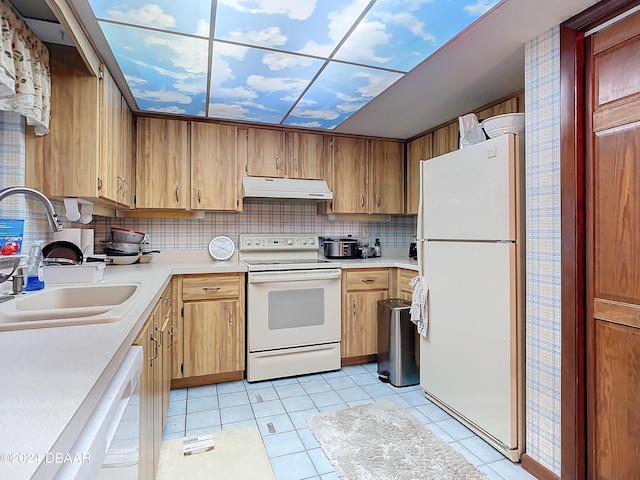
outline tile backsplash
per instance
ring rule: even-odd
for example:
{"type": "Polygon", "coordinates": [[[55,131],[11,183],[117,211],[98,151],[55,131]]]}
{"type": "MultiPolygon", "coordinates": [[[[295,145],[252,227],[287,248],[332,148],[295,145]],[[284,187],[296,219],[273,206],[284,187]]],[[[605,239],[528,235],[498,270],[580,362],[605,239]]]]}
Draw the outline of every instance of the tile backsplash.
{"type": "Polygon", "coordinates": [[[156,249],[205,249],[212,238],[218,235],[226,235],[237,243],[239,235],[243,233],[314,233],[322,236],[346,237],[350,235],[354,238],[363,239],[367,236],[371,244],[378,237],[383,246],[407,248],[416,231],[416,216],[391,216],[390,221],[357,221],[329,220],[328,216],[316,214],[316,206],[311,204],[281,203],[265,202],[245,204],[243,212],[233,213],[206,213],[203,219],[129,219],[96,217],[90,227],[95,229],[96,246],[103,240],[108,240],[110,227],[123,227],[147,233],[152,247],[156,249]]]}

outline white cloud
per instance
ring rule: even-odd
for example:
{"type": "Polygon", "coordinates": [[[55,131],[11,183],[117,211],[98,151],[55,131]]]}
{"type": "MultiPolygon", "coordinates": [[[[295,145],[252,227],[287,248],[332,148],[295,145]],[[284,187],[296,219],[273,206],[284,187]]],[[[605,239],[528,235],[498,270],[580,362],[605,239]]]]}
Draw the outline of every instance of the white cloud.
{"type": "Polygon", "coordinates": [[[132,63],[146,69],[150,69],[160,74],[161,75],[176,79],[187,79],[191,76],[185,72],[178,72],[166,69],[137,60],[131,57],[124,57],[132,63]]]}
{"type": "Polygon", "coordinates": [[[297,108],[292,112],[292,116],[296,117],[329,120],[333,120],[339,117],[339,114],[335,110],[323,109],[316,109],[318,110],[310,109],[303,109],[297,108]]]}
{"type": "Polygon", "coordinates": [[[420,9],[422,5],[429,3],[431,3],[435,0],[405,0],[404,2],[408,10],[413,11],[420,9]]]}
{"type": "Polygon", "coordinates": [[[278,78],[280,77],[273,78],[260,75],[251,75],[247,77],[247,85],[248,85],[258,91],[268,92],[279,91],[287,91],[293,94],[295,92],[302,92],[308,84],[308,81],[300,79],[290,78],[278,78]]]}
{"type": "Polygon", "coordinates": [[[142,78],[131,75],[124,74],[127,84],[134,86],[143,85],[147,83],[147,80],[142,78]]]}
{"type": "Polygon", "coordinates": [[[244,60],[248,48],[221,42],[214,42],[214,57],[230,57],[239,60],[244,60]]]}
{"type": "Polygon", "coordinates": [[[195,35],[196,35],[209,38],[210,33],[210,23],[207,21],[200,19],[197,24],[195,35]]]}
{"type": "Polygon", "coordinates": [[[209,117],[218,117],[240,119],[247,118],[249,111],[241,106],[223,103],[209,103],[209,117]]]}
{"type": "Polygon", "coordinates": [[[308,122],[289,122],[288,125],[293,126],[303,127],[312,128],[321,128],[322,126],[321,122],[315,121],[312,121],[308,122]]]}
{"type": "Polygon", "coordinates": [[[149,110],[160,112],[176,114],[186,114],[186,110],[180,108],[175,106],[170,106],[168,107],[150,107],[149,110]]]}
{"type": "Polygon", "coordinates": [[[488,11],[494,6],[498,3],[498,0],[479,0],[474,4],[469,4],[464,7],[464,10],[469,14],[473,16],[478,16],[478,17],[482,15],[488,11]]]}
{"type": "Polygon", "coordinates": [[[343,60],[360,61],[372,61],[383,64],[389,62],[391,59],[387,57],[380,57],[375,55],[375,47],[378,45],[387,44],[390,38],[386,31],[385,25],[376,21],[371,22],[362,20],[346,41],[339,51],[337,57],[343,60]]]}
{"type": "Polygon", "coordinates": [[[193,78],[195,79],[183,80],[179,80],[173,85],[178,91],[183,92],[187,94],[198,94],[206,92],[206,78],[193,78]]]}
{"type": "Polygon", "coordinates": [[[218,3],[235,9],[239,11],[244,12],[267,14],[280,14],[285,15],[294,20],[304,20],[310,17],[315,9],[316,1],[312,0],[303,1],[297,0],[219,0],[218,3]]]}
{"type": "Polygon", "coordinates": [[[312,59],[305,57],[294,55],[287,55],[273,52],[263,55],[262,62],[272,71],[277,71],[290,68],[303,67],[311,66],[314,62],[312,59]]]}
{"type": "Polygon", "coordinates": [[[119,10],[118,7],[112,8],[107,11],[110,19],[122,22],[138,24],[150,27],[165,29],[175,27],[175,18],[165,13],[158,5],[152,4],[148,4],[139,9],[119,10]]]}
{"type": "Polygon", "coordinates": [[[230,40],[240,43],[259,44],[257,45],[272,47],[284,45],[287,41],[287,37],[281,32],[279,27],[268,27],[261,30],[233,31],[229,33],[230,40]]]}
{"type": "Polygon", "coordinates": [[[396,13],[384,12],[377,16],[383,21],[390,24],[396,24],[406,28],[416,36],[430,42],[435,42],[435,37],[424,30],[424,23],[419,18],[412,14],[407,12],[396,13]]]}
{"type": "Polygon", "coordinates": [[[211,96],[218,99],[240,99],[249,100],[257,98],[259,96],[254,91],[248,88],[240,86],[236,87],[231,87],[227,88],[219,86],[214,86],[216,87],[212,87],[211,96]]]}
{"type": "Polygon", "coordinates": [[[208,43],[205,41],[188,37],[169,35],[158,36],[154,35],[149,35],[144,38],[145,45],[159,45],[169,48],[173,53],[166,58],[177,67],[183,69],[187,72],[193,74],[207,73],[208,61],[208,43]]]}
{"type": "Polygon", "coordinates": [[[361,71],[356,74],[356,76],[367,79],[368,83],[358,88],[358,92],[365,98],[370,98],[375,97],[400,78],[401,75],[397,74],[386,73],[380,74],[361,71]]]}
{"type": "Polygon", "coordinates": [[[169,91],[164,89],[158,90],[148,90],[132,89],[132,92],[135,97],[150,101],[183,104],[190,104],[192,99],[188,96],[176,91],[169,91]]]}

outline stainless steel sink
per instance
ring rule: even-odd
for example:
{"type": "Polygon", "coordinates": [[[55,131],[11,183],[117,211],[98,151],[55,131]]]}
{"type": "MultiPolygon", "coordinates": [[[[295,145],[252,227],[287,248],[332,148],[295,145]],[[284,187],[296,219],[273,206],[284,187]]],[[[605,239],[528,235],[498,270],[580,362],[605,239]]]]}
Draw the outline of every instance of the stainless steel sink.
{"type": "Polygon", "coordinates": [[[125,283],[127,284],[74,285],[50,287],[38,292],[32,292],[17,296],[14,300],[4,302],[0,311],[0,331],[9,330],[77,325],[119,321],[126,313],[126,306],[141,285],[137,283],[125,283]]]}

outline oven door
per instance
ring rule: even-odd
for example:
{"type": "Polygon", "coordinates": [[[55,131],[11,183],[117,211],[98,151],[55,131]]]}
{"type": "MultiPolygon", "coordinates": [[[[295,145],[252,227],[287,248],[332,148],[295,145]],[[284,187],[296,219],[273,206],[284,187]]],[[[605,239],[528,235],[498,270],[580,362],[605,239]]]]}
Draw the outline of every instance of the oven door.
{"type": "Polygon", "coordinates": [[[253,352],[334,342],[339,342],[341,337],[341,273],[340,269],[317,269],[309,270],[250,272],[248,276],[247,306],[248,351],[253,352]]]}

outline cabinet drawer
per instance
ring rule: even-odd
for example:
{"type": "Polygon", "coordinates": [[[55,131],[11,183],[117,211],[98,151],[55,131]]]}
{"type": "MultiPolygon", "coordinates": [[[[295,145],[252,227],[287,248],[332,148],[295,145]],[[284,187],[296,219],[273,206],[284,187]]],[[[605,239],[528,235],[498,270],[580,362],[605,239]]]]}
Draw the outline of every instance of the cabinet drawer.
{"type": "Polygon", "coordinates": [[[405,291],[412,292],[412,287],[408,284],[412,279],[418,275],[418,272],[416,271],[405,269],[398,269],[398,285],[399,291],[405,291]]]}
{"type": "Polygon", "coordinates": [[[362,290],[372,290],[389,289],[388,271],[385,269],[367,269],[365,270],[347,270],[345,275],[346,281],[346,287],[347,291],[362,290]]]}
{"type": "Polygon", "coordinates": [[[240,296],[241,288],[241,275],[185,275],[183,278],[183,293],[182,297],[184,301],[193,300],[201,300],[221,298],[236,298],[240,296]]]}

